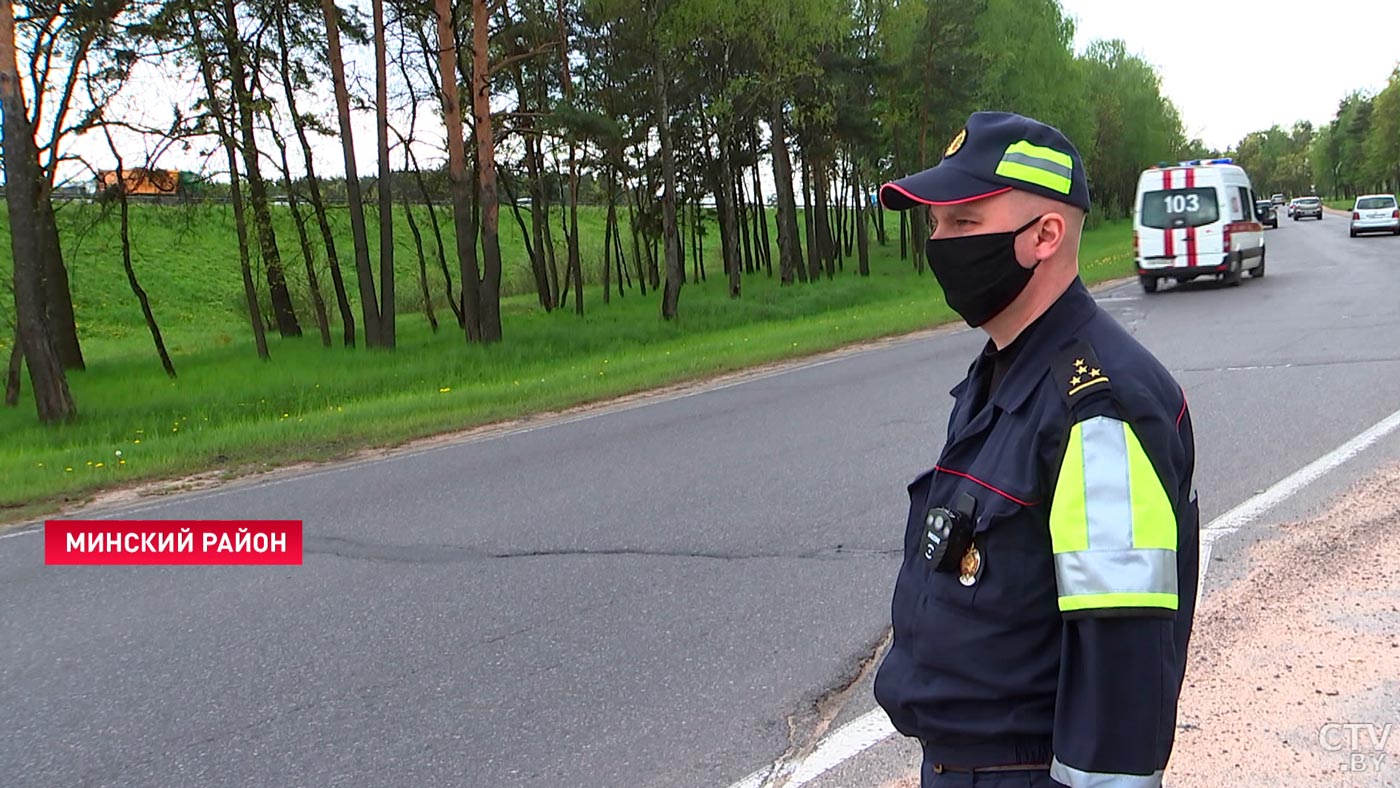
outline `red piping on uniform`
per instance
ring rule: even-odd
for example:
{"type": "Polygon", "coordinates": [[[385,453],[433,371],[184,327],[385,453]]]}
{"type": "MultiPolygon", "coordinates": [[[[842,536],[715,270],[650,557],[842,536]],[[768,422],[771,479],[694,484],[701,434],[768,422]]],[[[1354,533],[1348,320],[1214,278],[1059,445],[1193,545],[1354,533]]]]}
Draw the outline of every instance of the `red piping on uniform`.
{"type": "MultiPolygon", "coordinates": [[[[1175,255],[1174,244],[1174,230],[1169,227],[1164,230],[1164,256],[1173,259],[1169,265],[1175,265],[1174,259],[1175,255]]],[[[1163,189],[1167,191],[1171,190],[1172,184],[1171,169],[1165,169],[1163,172],[1163,189]]]]}
{"type": "MultiPolygon", "coordinates": [[[[1190,225],[1186,230],[1186,244],[1188,259],[1188,266],[1195,266],[1198,264],[1196,247],[1196,228],[1190,225]]],[[[1194,169],[1188,168],[1185,173],[1185,184],[1188,189],[1193,188],[1195,184],[1194,169]]]]}
{"type": "Polygon", "coordinates": [[[882,186],[882,190],[891,189],[918,203],[933,206],[944,206],[961,204],[976,201],[1011,191],[1011,187],[1006,187],[982,194],[951,201],[935,201],[922,198],[893,183],[888,183],[882,186]]]}
{"type": "Polygon", "coordinates": [[[1182,392],[1183,402],[1178,416],[1176,420],[1176,427],[1179,429],[1187,410],[1187,402],[1183,390],[1182,392]]]}
{"type": "Polygon", "coordinates": [[[935,470],[939,472],[946,473],[966,479],[976,483],[993,492],[1013,502],[1023,506],[1033,506],[1038,504],[1038,502],[1030,502],[1024,501],[1001,490],[996,487],[973,476],[936,465],[935,470]]]}

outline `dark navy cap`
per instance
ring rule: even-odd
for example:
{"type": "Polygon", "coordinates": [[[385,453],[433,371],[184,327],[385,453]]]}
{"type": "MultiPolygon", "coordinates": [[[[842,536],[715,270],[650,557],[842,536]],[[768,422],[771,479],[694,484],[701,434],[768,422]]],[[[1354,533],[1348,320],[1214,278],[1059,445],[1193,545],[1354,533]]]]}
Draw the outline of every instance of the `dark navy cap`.
{"type": "Polygon", "coordinates": [[[1015,113],[977,112],[970,116],[964,128],[951,141],[938,165],[884,185],[880,188],[880,200],[887,209],[904,210],[919,205],[950,205],[974,201],[1015,189],[1042,195],[1090,211],[1090,196],[1083,162],[1076,148],[1058,129],[1015,113]]]}

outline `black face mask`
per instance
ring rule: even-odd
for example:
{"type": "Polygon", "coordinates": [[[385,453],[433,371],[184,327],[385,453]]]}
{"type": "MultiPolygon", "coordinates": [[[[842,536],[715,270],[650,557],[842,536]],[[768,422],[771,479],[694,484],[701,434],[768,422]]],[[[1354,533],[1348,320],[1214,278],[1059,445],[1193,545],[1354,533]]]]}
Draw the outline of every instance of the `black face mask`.
{"type": "Polygon", "coordinates": [[[1040,220],[1042,215],[1011,232],[981,234],[926,241],[926,252],[930,267],[944,292],[947,303],[972,327],[980,326],[1007,308],[1025,288],[1032,277],[1035,266],[1029,269],[1020,265],[1015,255],[1015,240],[1019,235],[1040,220]]]}

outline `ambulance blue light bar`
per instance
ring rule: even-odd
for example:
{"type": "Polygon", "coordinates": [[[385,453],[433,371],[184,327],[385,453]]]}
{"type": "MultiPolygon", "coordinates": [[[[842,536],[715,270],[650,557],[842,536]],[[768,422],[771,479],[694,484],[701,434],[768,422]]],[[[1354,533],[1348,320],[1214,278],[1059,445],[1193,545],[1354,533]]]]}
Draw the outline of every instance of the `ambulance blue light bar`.
{"type": "Polygon", "coordinates": [[[1181,161],[1174,165],[1167,162],[1158,162],[1149,169],[1168,169],[1174,167],[1181,167],[1224,164],[1233,164],[1233,158],[1224,158],[1201,159],[1181,161]]]}
{"type": "Polygon", "coordinates": [[[1194,166],[1224,164],[1233,164],[1233,158],[1224,158],[1200,159],[1179,162],[1177,166],[1194,166]]]}

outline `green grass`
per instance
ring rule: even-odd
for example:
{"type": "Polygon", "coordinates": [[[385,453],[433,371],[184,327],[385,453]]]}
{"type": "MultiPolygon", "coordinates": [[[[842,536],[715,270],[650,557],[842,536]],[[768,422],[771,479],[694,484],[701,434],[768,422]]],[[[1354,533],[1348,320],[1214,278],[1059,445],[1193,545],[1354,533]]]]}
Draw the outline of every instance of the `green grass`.
{"type": "MultiPolygon", "coordinates": [[[[544,314],[531,294],[508,297],[503,302],[504,342],[490,348],[465,344],[449,311],[440,310],[441,332],[431,333],[421,312],[413,313],[417,265],[401,247],[399,346],[393,353],[321,347],[304,312],[308,336],[295,341],[270,338],[272,361],[259,362],[237,307],[241,285],[230,249],[231,231],[215,212],[181,227],[143,215],[137,265],[167,335],[180,377],[170,381],[160,367],[101,222],[69,254],[88,370],[69,375],[81,417],[72,424],[50,427],[37,424],[27,390],[18,408],[0,410],[0,516],[21,517],[109,488],[215,470],[236,474],[298,461],[329,459],[366,446],[382,446],[835,348],[845,344],[929,327],[952,319],[930,274],[917,274],[898,255],[898,246],[872,247],[871,277],[855,276],[853,259],[833,281],[782,288],[762,274],[746,277],[742,298],[732,302],[726,295],[712,228],[706,251],[709,280],[681,291],[681,319],[670,325],[659,319],[657,297],[634,290],[604,306],[598,286],[585,287],[586,317],[567,311],[544,314]]],[[[1087,232],[1081,255],[1084,278],[1090,282],[1131,275],[1130,226],[1118,221],[1087,232]]],[[[513,276],[525,268],[517,237],[504,237],[513,276]]],[[[602,236],[602,213],[588,211],[583,225],[602,236]]],[[[300,267],[293,235],[288,276],[300,267]]]]}
{"type": "Polygon", "coordinates": [[[1355,204],[1355,199],[1325,199],[1323,202],[1325,206],[1338,210],[1345,211],[1351,211],[1355,204]]]}

